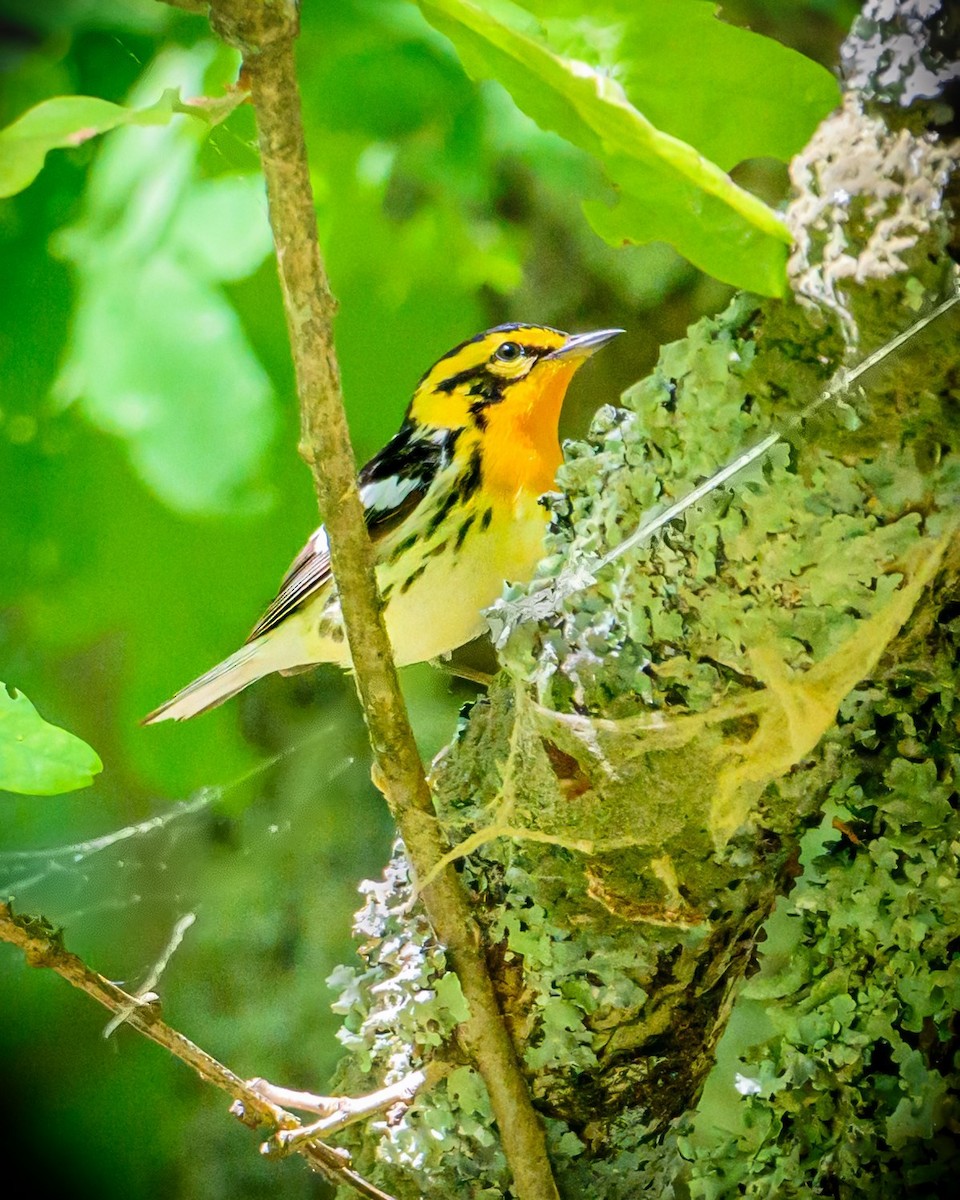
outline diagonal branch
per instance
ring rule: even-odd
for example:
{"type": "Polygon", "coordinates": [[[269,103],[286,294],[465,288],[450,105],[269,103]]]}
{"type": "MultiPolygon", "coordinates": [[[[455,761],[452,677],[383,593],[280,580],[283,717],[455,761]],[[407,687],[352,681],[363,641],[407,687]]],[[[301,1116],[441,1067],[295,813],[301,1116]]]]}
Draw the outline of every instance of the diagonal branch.
{"type": "MultiPolygon", "coordinates": [[[[122,990],[64,947],[59,931],[43,918],[15,916],[8,905],[0,902],[0,940],[21,948],[29,966],[48,968],[113,1012],[116,1018],[157,1043],[194,1070],[200,1078],[220,1088],[234,1099],[233,1111],[252,1127],[269,1126],[276,1130],[274,1145],[300,1153],[314,1169],[338,1185],[346,1185],[369,1200],[391,1200],[390,1196],[353,1171],[343,1153],[315,1139],[321,1132],[333,1132],[354,1117],[339,1121],[329,1120],[319,1129],[311,1127],[311,1141],[303,1136],[287,1140],[302,1128],[297,1118],[264,1096],[255,1081],[246,1082],[159,1017],[158,1004],[147,1002],[122,990]]],[[[359,1117],[378,1110],[377,1101],[387,1096],[393,1104],[399,1099],[390,1088],[369,1098],[352,1103],[359,1117]]],[[[351,1112],[351,1103],[344,1100],[343,1113],[351,1112]]]]}
{"type": "MultiPolygon", "coordinates": [[[[335,307],[319,250],[294,55],[298,24],[295,0],[212,0],[210,22],[223,39],[241,50],[257,119],[260,147],[301,410],[301,452],[311,467],[327,533],[355,674],[380,781],[416,876],[427,878],[448,849],[439,826],[400,690],[375,581],[373,557],[356,486],[356,468],[345,417],[332,329],[335,307]]],[[[454,866],[448,863],[422,892],[430,922],[458,977],[471,1013],[457,1033],[485,1081],[519,1200],[556,1200],[557,1193],[546,1151],[544,1131],[532,1103],[488,973],[481,935],[454,866]]]]}

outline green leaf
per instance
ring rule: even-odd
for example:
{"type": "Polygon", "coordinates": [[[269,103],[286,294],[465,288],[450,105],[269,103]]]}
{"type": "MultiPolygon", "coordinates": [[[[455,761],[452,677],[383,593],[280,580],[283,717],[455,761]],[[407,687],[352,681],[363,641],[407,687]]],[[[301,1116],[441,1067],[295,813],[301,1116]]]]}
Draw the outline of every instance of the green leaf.
{"type": "Polygon", "coordinates": [[[78,737],[43,720],[26,696],[12,688],[0,683],[0,789],[31,795],[53,795],[88,786],[104,766],[96,752],[78,737]]]}
{"type": "Polygon", "coordinates": [[[726,171],[747,158],[768,157],[787,161],[807,143],[817,123],[841,101],[838,82],[826,68],[775,40],[717,19],[714,0],[601,0],[585,18],[581,0],[571,4],[550,0],[520,0],[524,8],[536,13],[549,46],[566,57],[609,66],[631,102],[657,128],[687,142],[726,171]]]}
{"type": "Polygon", "coordinates": [[[461,1110],[468,1114],[486,1115],[490,1109],[489,1099],[483,1081],[473,1068],[465,1066],[454,1068],[447,1077],[446,1084],[447,1092],[461,1110]]]}
{"type": "Polygon", "coordinates": [[[454,1022],[460,1023],[469,1019],[470,1015],[470,1007],[462,991],[459,978],[453,971],[446,973],[437,980],[435,987],[436,1000],[454,1022]]]}
{"type": "MultiPolygon", "coordinates": [[[[687,142],[660,128],[634,106],[624,86],[603,68],[557,54],[533,34],[531,18],[502,3],[490,12],[466,0],[420,0],[420,7],[435,26],[451,38],[471,75],[497,79],[511,94],[517,105],[543,127],[557,132],[601,162],[620,199],[611,208],[593,200],[585,206],[588,218],[602,236],[614,243],[660,240],[669,242],[701,269],[737,286],[774,296],[783,292],[789,234],[778,216],[763,202],[735,184],[722,169],[687,142]]],[[[808,123],[831,108],[836,89],[828,90],[817,73],[820,90],[808,88],[814,95],[796,128],[783,127],[764,139],[715,135],[703,140],[727,159],[743,156],[737,148],[737,137],[749,153],[795,150],[808,123]]],[[[764,39],[751,40],[747,71],[763,56],[764,39]]],[[[771,42],[773,64],[768,67],[767,82],[788,51],[771,42]]],[[[685,121],[676,117],[676,127],[703,132],[704,118],[685,121]]],[[[646,35],[639,21],[629,37],[631,46],[646,35]]],[[[743,31],[722,29],[721,38],[747,36],[743,31]]],[[[637,86],[639,71],[628,73],[628,81],[637,86]]],[[[665,7],[673,19],[674,5],[665,7]]]]}
{"type": "Polygon", "coordinates": [[[37,104],[0,132],[0,197],[8,197],[29,186],[42,169],[48,152],[54,149],[76,147],[93,137],[121,126],[144,125],[167,125],[175,114],[188,114],[214,124],[221,120],[243,99],[242,93],[230,94],[222,99],[182,102],[176,89],[168,87],[154,104],[141,108],[128,107],[90,96],[58,96],[37,104]]]}

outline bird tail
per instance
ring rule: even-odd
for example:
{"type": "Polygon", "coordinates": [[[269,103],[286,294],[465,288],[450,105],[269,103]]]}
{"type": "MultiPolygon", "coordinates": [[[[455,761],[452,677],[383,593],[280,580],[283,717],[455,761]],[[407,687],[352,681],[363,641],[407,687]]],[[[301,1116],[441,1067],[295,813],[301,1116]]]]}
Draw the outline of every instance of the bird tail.
{"type": "Polygon", "coordinates": [[[284,647],[277,644],[278,639],[264,636],[246,645],[179,691],[169,700],[143,718],[141,724],[146,725],[166,720],[185,720],[219,705],[264,675],[299,665],[297,658],[282,654],[284,647]]]}

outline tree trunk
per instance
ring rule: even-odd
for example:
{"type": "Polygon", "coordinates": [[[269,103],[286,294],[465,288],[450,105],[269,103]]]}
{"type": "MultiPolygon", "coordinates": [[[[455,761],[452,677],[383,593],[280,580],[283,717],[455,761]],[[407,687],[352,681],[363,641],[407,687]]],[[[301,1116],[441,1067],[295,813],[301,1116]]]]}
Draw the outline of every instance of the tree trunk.
{"type": "MultiPolygon", "coordinates": [[[[955,163],[941,123],[958,74],[944,46],[947,15],[870,2],[844,48],[847,96],[792,166],[790,299],[764,303],[745,295],[665,349],[653,374],[596,417],[588,444],[573,447],[562,470],[548,557],[531,596],[500,608],[503,674],[434,771],[435,796],[474,897],[502,1007],[547,1129],[561,1190],[570,1196],[699,1195],[917,1195],[958,1166],[950,1133],[956,1126],[955,1014],[960,1005],[957,772],[960,768],[960,597],[960,427],[956,309],[862,380],[864,385],[790,426],[839,369],[859,361],[956,288],[949,195],[955,163]],[[738,1138],[692,1118],[733,1005],[762,998],[775,1034],[751,1052],[738,1138]],[[579,587],[574,568],[626,538],[653,505],[666,505],[772,431],[791,430],[748,474],[579,587]],[[773,954],[756,956],[766,921],[784,895],[773,954]]],[[[448,1075],[395,1123],[355,1133],[357,1167],[400,1196],[496,1196],[509,1187],[482,1085],[449,1039],[463,1005],[419,910],[401,908],[410,888],[399,854],[358,919],[367,971],[341,974],[347,1057],[340,1084],[356,1091],[438,1055],[450,1060],[448,1075]]]]}

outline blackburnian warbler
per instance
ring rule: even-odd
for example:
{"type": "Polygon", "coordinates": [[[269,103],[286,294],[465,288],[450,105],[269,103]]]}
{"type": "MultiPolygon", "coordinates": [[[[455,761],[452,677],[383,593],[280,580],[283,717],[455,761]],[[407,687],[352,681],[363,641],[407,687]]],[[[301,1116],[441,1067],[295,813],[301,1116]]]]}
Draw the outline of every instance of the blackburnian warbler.
{"type": "MultiPolygon", "coordinates": [[[[506,324],[477,335],[444,355],[420,380],[400,431],[360,472],[358,481],[368,529],[375,544],[378,578],[387,629],[398,665],[420,662],[449,653],[483,632],[482,610],[496,600],[506,581],[527,582],[541,554],[547,514],[537,499],[551,487],[562,456],[557,433],[560,410],[570,380],[587,357],[623,330],[603,330],[574,336],[538,325],[506,324]]],[[[294,560],[276,596],[240,650],[184,688],[143,722],[187,719],[223,702],[262,676],[327,662],[349,667],[349,655],[322,525],[294,560]]]]}

